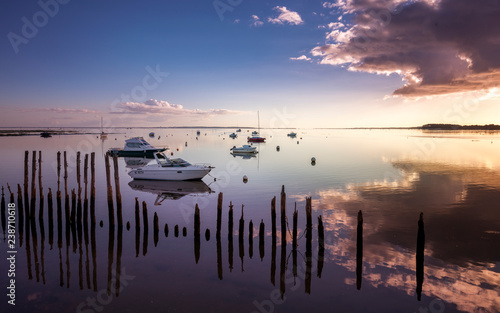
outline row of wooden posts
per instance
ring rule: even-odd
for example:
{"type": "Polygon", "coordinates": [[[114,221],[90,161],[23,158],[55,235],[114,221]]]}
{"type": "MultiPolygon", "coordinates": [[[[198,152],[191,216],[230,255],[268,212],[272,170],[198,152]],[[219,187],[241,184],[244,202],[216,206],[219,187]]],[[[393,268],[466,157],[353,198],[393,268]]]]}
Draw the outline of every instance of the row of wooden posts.
{"type": "MultiPolygon", "coordinates": [[[[79,273],[80,289],[83,289],[82,268],[82,228],[86,252],[87,287],[97,290],[95,229],[96,225],[95,208],[95,153],[90,154],[90,204],[87,197],[89,156],[87,153],[84,159],[84,198],[82,206],[82,194],[80,161],[80,152],[76,157],[76,170],[78,193],[72,188],[70,205],[68,187],[68,165],[66,151],[63,155],[65,197],[64,206],[66,233],[67,286],[69,287],[70,268],[68,253],[72,234],[73,252],[79,247],[80,261],[79,273]],[[93,270],[93,285],[90,280],[88,244],[89,240],[89,214],[90,216],[90,236],[93,270]]],[[[39,278],[39,263],[37,251],[36,206],[36,164],[38,163],[38,182],[40,197],[38,216],[41,237],[42,279],[45,284],[44,259],[43,255],[45,238],[44,223],[44,196],[42,182],[42,153],[38,152],[38,162],[36,160],[36,151],[33,151],[32,164],[31,197],[28,202],[28,175],[29,153],[26,150],[24,166],[24,196],[20,184],[17,189],[18,197],[17,201],[18,223],[20,247],[23,243],[24,226],[26,229],[26,246],[28,262],[28,277],[32,280],[31,264],[30,233],[32,237],[37,282],[39,278]]],[[[109,230],[108,255],[108,293],[110,293],[113,276],[112,266],[114,257],[115,216],[109,157],[106,153],[105,160],[109,230]]],[[[113,156],[116,206],[117,240],[116,279],[115,294],[119,294],[122,246],[123,217],[117,156],[113,156]]],[[[285,291],[285,276],[287,265],[287,235],[286,194],[283,185],[280,196],[281,238],[280,288],[282,297],[285,291]]],[[[313,231],[311,198],[306,198],[306,228],[304,233],[306,238],[306,253],[305,292],[311,293],[312,255],[312,235],[313,231]]],[[[61,153],[57,152],[57,174],[56,211],[58,230],[58,243],[60,263],[60,284],[63,285],[63,270],[61,253],[62,243],[62,199],[60,187],[61,161],[61,153]]],[[[357,289],[361,289],[363,249],[363,216],[359,210],[357,231],[356,278],[357,289]]],[[[423,278],[423,250],[425,239],[422,216],[420,217],[417,250],[417,292],[420,300],[423,278]]],[[[223,278],[221,243],[222,212],[223,206],[223,194],[219,193],[217,203],[217,226],[216,230],[218,274],[219,280],[223,278]]],[[[277,229],[276,224],[276,196],[271,201],[272,247],[271,274],[271,283],[275,286],[277,229]]],[[[292,220],[292,230],[291,234],[294,280],[297,276],[298,212],[295,204],[292,220]]],[[[230,272],[233,268],[234,208],[230,201],[228,215],[228,260],[230,272]]],[[[200,258],[201,228],[200,209],[196,203],[194,210],[194,234],[195,260],[197,264],[200,258]]],[[[324,256],[324,229],[322,217],[318,215],[318,251],[317,276],[321,278],[324,256]]],[[[142,204],[143,234],[143,256],[147,254],[149,227],[147,205],[143,200],[142,204]]],[[[53,243],[53,199],[51,187],[47,195],[48,212],[49,242],[51,250],[53,243]]],[[[245,225],[244,216],[244,206],[242,205],[238,236],[241,265],[242,271],[244,252],[243,246],[245,225]]],[[[140,204],[136,197],[135,206],[136,256],[139,256],[140,244],[140,204]]],[[[259,250],[261,261],[264,257],[265,225],[262,219],[259,226],[259,250]]],[[[159,237],[159,218],[155,211],[153,219],[153,227],[154,245],[157,245],[159,237]]],[[[253,258],[253,221],[248,222],[249,257],[253,258]]],[[[5,236],[5,205],[4,190],[2,186],[1,212],[3,228],[5,236]]],[[[14,204],[14,194],[7,184],[10,195],[10,202],[14,204]]],[[[205,240],[210,241],[210,228],[205,230],[205,240]]],[[[163,229],[166,238],[169,233],[169,226],[165,223],[163,229]]],[[[175,238],[179,236],[179,226],[175,224],[174,231],[175,238]]],[[[183,227],[183,236],[187,236],[187,228],[183,227]]],[[[127,221],[127,231],[131,224],[127,221]]]]}

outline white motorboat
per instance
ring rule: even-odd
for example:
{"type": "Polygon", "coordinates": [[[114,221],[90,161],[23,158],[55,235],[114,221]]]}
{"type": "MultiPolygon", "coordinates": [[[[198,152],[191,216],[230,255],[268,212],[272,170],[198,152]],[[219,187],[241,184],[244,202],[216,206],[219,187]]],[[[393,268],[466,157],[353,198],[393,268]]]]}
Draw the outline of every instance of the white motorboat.
{"type": "Polygon", "coordinates": [[[207,164],[192,164],[180,158],[174,159],[170,159],[163,153],[158,152],[154,154],[156,165],[155,163],[131,170],[128,174],[134,179],[157,180],[200,180],[214,168],[207,164]]]}
{"type": "Polygon", "coordinates": [[[112,155],[116,154],[121,157],[129,156],[132,157],[137,157],[148,156],[152,157],[154,153],[164,151],[168,148],[157,148],[151,145],[141,137],[132,137],[134,138],[127,139],[125,145],[123,149],[116,148],[112,148],[107,151],[112,155]]]}
{"type": "Polygon", "coordinates": [[[241,147],[232,146],[234,147],[230,149],[233,153],[239,153],[237,154],[246,153],[255,153],[259,152],[255,149],[258,149],[254,146],[248,145],[244,145],[241,147]]]}

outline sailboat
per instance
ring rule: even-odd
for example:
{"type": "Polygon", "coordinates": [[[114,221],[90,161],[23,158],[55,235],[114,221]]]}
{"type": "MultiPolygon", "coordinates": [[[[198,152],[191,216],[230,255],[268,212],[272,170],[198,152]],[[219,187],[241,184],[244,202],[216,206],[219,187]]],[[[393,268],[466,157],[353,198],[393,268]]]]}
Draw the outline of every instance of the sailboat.
{"type": "Polygon", "coordinates": [[[103,119],[101,115],[101,130],[100,139],[105,140],[103,139],[107,139],[107,135],[103,130],[103,119]]]}
{"type": "Polygon", "coordinates": [[[258,112],[258,132],[252,132],[252,136],[247,138],[247,141],[250,142],[265,142],[266,138],[260,136],[260,119],[259,110],[258,112]]]}

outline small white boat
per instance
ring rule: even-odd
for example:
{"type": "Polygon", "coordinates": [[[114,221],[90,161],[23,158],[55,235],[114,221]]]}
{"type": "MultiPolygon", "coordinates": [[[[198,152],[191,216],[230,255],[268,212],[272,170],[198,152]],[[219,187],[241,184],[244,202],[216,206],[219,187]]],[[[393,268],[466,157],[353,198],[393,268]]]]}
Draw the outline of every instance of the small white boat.
{"type": "Polygon", "coordinates": [[[231,138],[237,138],[237,134],[235,133],[233,133],[228,136],[231,138]]]}
{"type": "Polygon", "coordinates": [[[128,174],[134,179],[155,180],[200,180],[214,168],[207,164],[192,164],[180,158],[174,159],[170,159],[163,153],[155,153],[154,155],[156,162],[136,169],[131,170],[128,174]]]}
{"type": "Polygon", "coordinates": [[[253,130],[252,135],[258,135],[259,134],[258,131],[254,131],[253,130]]]}
{"type": "Polygon", "coordinates": [[[237,131],[236,129],[236,132],[241,132],[241,131],[240,127],[237,131]]]}
{"type": "Polygon", "coordinates": [[[230,149],[233,153],[239,153],[237,154],[246,153],[255,153],[259,152],[255,149],[258,149],[254,146],[248,145],[244,145],[241,147],[232,146],[234,147],[230,149]]]}
{"type": "Polygon", "coordinates": [[[297,136],[297,133],[293,132],[289,133],[288,132],[287,136],[294,138],[297,136]]]}
{"type": "Polygon", "coordinates": [[[152,157],[154,153],[164,151],[168,148],[157,148],[151,145],[141,137],[132,137],[134,138],[127,139],[125,145],[123,149],[116,148],[112,148],[107,151],[112,155],[116,154],[121,157],[129,156],[132,157],[137,157],[148,156],[152,157]]]}

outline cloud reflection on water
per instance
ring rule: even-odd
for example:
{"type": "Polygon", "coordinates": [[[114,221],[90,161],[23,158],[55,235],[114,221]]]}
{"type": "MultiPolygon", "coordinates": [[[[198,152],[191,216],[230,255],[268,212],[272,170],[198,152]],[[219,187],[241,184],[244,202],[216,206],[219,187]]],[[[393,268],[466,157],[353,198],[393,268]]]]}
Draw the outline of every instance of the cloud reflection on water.
{"type": "MultiPolygon", "coordinates": [[[[319,191],[319,197],[313,207],[323,215],[327,237],[325,258],[355,273],[356,267],[356,227],[358,210],[363,210],[364,219],[363,280],[374,287],[396,288],[415,296],[416,281],[415,272],[416,268],[415,255],[418,214],[423,211],[426,228],[426,241],[423,295],[432,298],[438,298],[456,305],[458,310],[470,312],[500,312],[500,294],[496,289],[500,282],[498,263],[500,259],[500,219],[496,208],[500,200],[500,173],[489,168],[454,165],[435,162],[407,160],[393,160],[391,165],[400,172],[401,177],[397,181],[383,180],[360,184],[350,184],[341,189],[319,191]]],[[[345,284],[356,285],[355,275],[345,279],[345,284]]]]}

